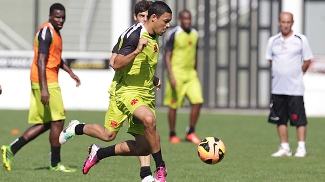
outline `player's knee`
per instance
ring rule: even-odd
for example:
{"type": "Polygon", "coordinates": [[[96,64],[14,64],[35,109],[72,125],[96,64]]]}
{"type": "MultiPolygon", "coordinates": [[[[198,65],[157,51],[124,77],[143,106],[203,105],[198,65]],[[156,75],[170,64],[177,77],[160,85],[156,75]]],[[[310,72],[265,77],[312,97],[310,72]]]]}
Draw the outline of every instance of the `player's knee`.
{"type": "Polygon", "coordinates": [[[102,138],[103,141],[108,142],[112,141],[116,138],[116,134],[115,136],[108,136],[104,135],[102,138]]]}
{"type": "Polygon", "coordinates": [[[156,127],[156,118],[152,115],[148,115],[150,116],[146,116],[144,119],[143,124],[144,125],[146,129],[155,129],[156,127]]]}
{"type": "Polygon", "coordinates": [[[102,137],[101,139],[106,142],[109,142],[115,139],[116,138],[116,134],[118,133],[114,132],[111,132],[113,131],[106,130],[106,131],[102,137]]]}

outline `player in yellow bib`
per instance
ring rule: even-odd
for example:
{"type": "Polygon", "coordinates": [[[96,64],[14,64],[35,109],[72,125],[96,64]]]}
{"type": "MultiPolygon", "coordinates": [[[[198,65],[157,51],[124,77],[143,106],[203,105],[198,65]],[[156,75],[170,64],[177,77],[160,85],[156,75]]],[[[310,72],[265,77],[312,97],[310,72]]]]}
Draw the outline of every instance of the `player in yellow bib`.
{"type": "MultiPolygon", "coordinates": [[[[117,106],[115,96],[116,85],[121,78],[121,72],[115,69],[115,74],[111,85],[109,91],[110,97],[110,101],[108,109],[106,113],[105,120],[105,128],[101,125],[97,124],[87,124],[81,123],[76,120],[72,121],[66,129],[61,132],[60,138],[60,142],[64,143],[68,140],[76,135],[83,135],[83,134],[100,139],[107,142],[111,141],[115,139],[116,135],[122,126],[124,121],[127,117],[127,115],[120,111],[117,106]]],[[[143,182],[149,182],[153,181],[152,173],[150,169],[150,155],[146,156],[138,156],[140,163],[140,176],[143,182]]],[[[137,23],[141,22],[145,22],[147,19],[148,9],[152,2],[143,0],[138,2],[135,6],[134,11],[134,19],[137,23]]],[[[135,24],[125,31],[119,38],[117,43],[112,50],[112,54],[109,65],[114,68],[115,58],[117,54],[123,43],[123,38],[128,31],[136,26],[135,24]]],[[[154,85],[155,85],[157,89],[160,89],[160,80],[156,77],[154,85]]]]}
{"type": "Polygon", "coordinates": [[[179,13],[179,20],[181,25],[174,28],[168,33],[165,49],[165,63],[168,75],[164,100],[164,105],[168,106],[169,108],[168,116],[170,129],[170,143],[180,143],[181,141],[177,136],[175,130],[177,109],[183,105],[185,96],[189,99],[191,105],[190,121],[185,138],[185,140],[198,144],[200,140],[194,132],[194,128],[197,122],[199,115],[201,106],[203,102],[202,90],[197,73],[197,57],[198,35],[197,31],[191,27],[191,15],[188,10],[184,10],[179,13]]]}
{"type": "Polygon", "coordinates": [[[115,93],[116,103],[119,110],[128,115],[129,124],[129,128],[128,132],[134,136],[136,140],[130,140],[103,148],[95,144],[90,145],[88,158],[84,164],[83,171],[87,173],[89,169],[101,160],[107,157],[118,156],[143,156],[151,154],[156,164],[156,172],[155,181],[160,182],[165,182],[166,170],[165,163],[162,157],[159,134],[156,128],[156,123],[154,99],[154,83],[153,85],[155,71],[158,60],[159,49],[158,40],[158,36],[163,34],[170,26],[169,22],[172,20],[172,12],[168,5],[162,1],[156,1],[148,8],[148,20],[143,24],[140,23],[129,29],[123,38],[121,43],[121,47],[117,53],[113,67],[120,72],[121,78],[117,83],[115,93]]]}

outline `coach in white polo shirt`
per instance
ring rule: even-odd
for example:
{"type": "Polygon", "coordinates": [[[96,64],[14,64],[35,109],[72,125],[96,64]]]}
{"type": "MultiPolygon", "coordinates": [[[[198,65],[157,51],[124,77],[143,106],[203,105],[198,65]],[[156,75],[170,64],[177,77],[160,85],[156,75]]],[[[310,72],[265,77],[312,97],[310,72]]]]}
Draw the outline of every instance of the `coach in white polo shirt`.
{"type": "Polygon", "coordinates": [[[288,130],[287,124],[290,119],[290,126],[297,126],[298,146],[294,157],[305,157],[307,154],[305,146],[306,130],[307,120],[305,111],[303,95],[305,90],[303,80],[303,76],[308,68],[310,61],[313,57],[313,55],[306,36],[294,32],[291,28],[293,24],[293,15],[288,12],[282,12],[279,17],[278,24],[281,30],[281,32],[269,38],[266,48],[266,57],[270,62],[272,73],[272,85],[271,94],[270,113],[268,121],[277,125],[277,129],[281,144],[278,151],[272,154],[271,157],[291,156],[292,154],[288,140],[288,130]]]}

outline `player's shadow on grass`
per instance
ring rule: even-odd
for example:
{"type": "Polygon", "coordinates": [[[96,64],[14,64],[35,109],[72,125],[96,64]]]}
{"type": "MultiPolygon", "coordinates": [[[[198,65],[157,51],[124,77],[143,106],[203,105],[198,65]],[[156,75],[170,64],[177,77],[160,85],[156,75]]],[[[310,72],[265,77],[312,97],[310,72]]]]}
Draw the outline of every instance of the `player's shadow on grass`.
{"type": "MultiPolygon", "coordinates": [[[[42,171],[45,170],[49,171],[50,168],[48,166],[44,167],[34,168],[34,170],[38,170],[42,171]]],[[[81,167],[73,166],[69,166],[69,168],[78,169],[81,167]]]]}
{"type": "Polygon", "coordinates": [[[38,168],[34,168],[34,170],[49,170],[49,167],[40,167],[38,168]]]}

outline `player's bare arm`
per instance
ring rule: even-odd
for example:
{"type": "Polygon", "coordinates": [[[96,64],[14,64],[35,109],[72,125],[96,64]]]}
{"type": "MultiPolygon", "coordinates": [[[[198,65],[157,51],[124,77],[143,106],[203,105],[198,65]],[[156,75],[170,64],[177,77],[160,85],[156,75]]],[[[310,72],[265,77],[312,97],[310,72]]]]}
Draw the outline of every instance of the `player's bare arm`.
{"type": "Polygon", "coordinates": [[[171,87],[175,89],[176,87],[176,82],[174,76],[172,72],[171,66],[171,62],[172,52],[170,51],[166,51],[165,56],[165,63],[169,77],[170,81],[171,87]]]}
{"type": "Polygon", "coordinates": [[[310,60],[306,61],[304,61],[302,67],[303,74],[305,74],[310,64],[310,60]]]}
{"type": "Polygon", "coordinates": [[[116,59],[115,57],[114,65],[112,67],[116,70],[118,70],[126,66],[132,61],[133,61],[136,56],[140,53],[141,53],[145,46],[147,46],[149,42],[149,40],[145,38],[141,38],[138,43],[137,48],[131,53],[125,56],[121,54],[117,54],[116,59]]]}
{"type": "MultiPolygon", "coordinates": [[[[158,77],[154,77],[154,79],[153,83],[156,89],[156,90],[160,90],[161,88],[161,82],[159,78],[158,77]]],[[[114,67],[115,61],[115,59],[117,55],[118,54],[113,52],[111,57],[109,61],[109,66],[110,66],[116,71],[114,67]]]]}
{"type": "Polygon", "coordinates": [[[117,53],[112,53],[111,59],[109,61],[109,66],[111,67],[116,71],[113,66],[114,66],[116,55],[117,57],[117,53]]]}
{"type": "Polygon", "coordinates": [[[69,73],[70,77],[76,81],[76,87],[78,87],[81,83],[79,77],[76,75],[74,73],[62,59],[61,58],[60,68],[61,68],[68,73],[69,73]]]}
{"type": "Polygon", "coordinates": [[[2,94],[2,88],[0,84],[0,94],[2,94]]]}
{"type": "Polygon", "coordinates": [[[38,58],[37,65],[38,63],[38,69],[39,81],[41,85],[41,99],[42,103],[46,106],[48,106],[50,97],[48,90],[46,74],[46,66],[48,58],[48,56],[47,54],[39,53],[38,58]]]}

